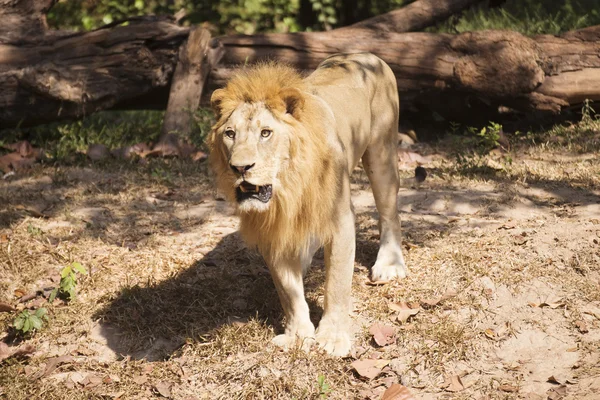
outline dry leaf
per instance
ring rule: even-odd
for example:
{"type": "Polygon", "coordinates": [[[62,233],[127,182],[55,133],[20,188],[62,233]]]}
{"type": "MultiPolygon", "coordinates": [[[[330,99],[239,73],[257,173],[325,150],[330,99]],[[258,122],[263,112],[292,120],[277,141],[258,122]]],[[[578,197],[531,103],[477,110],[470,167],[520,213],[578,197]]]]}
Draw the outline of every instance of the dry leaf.
{"type": "Polygon", "coordinates": [[[410,317],[415,315],[418,314],[421,309],[421,308],[411,308],[403,310],[402,310],[398,313],[397,317],[397,321],[403,324],[407,322],[410,317]]]}
{"type": "Polygon", "coordinates": [[[110,153],[109,153],[108,149],[105,145],[101,144],[90,144],[87,150],[86,155],[93,161],[99,161],[104,159],[108,157],[110,153]]]}
{"type": "Polygon", "coordinates": [[[427,299],[421,300],[421,304],[425,306],[432,307],[433,307],[444,301],[457,295],[457,293],[455,290],[449,289],[441,296],[436,297],[431,299],[427,299]]]}
{"type": "Polygon", "coordinates": [[[370,286],[379,286],[388,284],[392,281],[390,280],[383,280],[375,281],[367,280],[365,283],[370,286]]]}
{"type": "Polygon", "coordinates": [[[575,320],[575,326],[576,326],[580,333],[588,333],[589,331],[589,330],[585,321],[581,320],[577,320],[576,322],[575,320]]]}
{"type": "Polygon", "coordinates": [[[56,368],[62,364],[71,362],[74,358],[68,355],[62,355],[64,356],[55,357],[47,359],[45,368],[41,370],[33,376],[33,380],[45,377],[51,374],[56,368]]]}
{"type": "Polygon", "coordinates": [[[415,400],[408,388],[400,384],[394,383],[385,391],[383,395],[381,400],[415,400]]]}
{"type": "Polygon", "coordinates": [[[529,305],[533,307],[544,307],[546,306],[555,309],[557,308],[565,305],[564,301],[559,297],[553,295],[549,295],[544,299],[542,299],[537,302],[530,302],[529,305]]]}
{"type": "Polygon", "coordinates": [[[557,387],[549,389],[546,393],[548,397],[548,400],[559,400],[565,397],[567,393],[567,390],[566,385],[562,385],[557,387]]]}
{"type": "Polygon", "coordinates": [[[148,381],[148,377],[145,375],[138,375],[133,377],[133,380],[136,384],[141,385],[142,385],[148,381]]]}
{"type": "Polygon", "coordinates": [[[79,372],[74,372],[69,375],[69,379],[75,384],[82,384],[85,378],[83,374],[79,372]]]}
{"type": "Polygon", "coordinates": [[[452,376],[446,376],[445,382],[442,384],[442,388],[450,392],[458,392],[464,390],[465,388],[459,376],[458,375],[454,375],[452,376]]]}
{"type": "Polygon", "coordinates": [[[13,357],[22,357],[31,354],[35,351],[35,347],[29,344],[23,345],[16,348],[9,346],[5,342],[0,342],[0,361],[13,357]]]}
{"type": "Polygon", "coordinates": [[[85,378],[81,383],[84,387],[85,388],[93,388],[102,384],[103,380],[103,378],[97,375],[93,374],[88,374],[85,378]]]}
{"type": "Polygon", "coordinates": [[[162,381],[155,385],[155,389],[159,392],[158,393],[164,397],[169,398],[171,397],[171,384],[167,382],[162,381]]]}
{"type": "Polygon", "coordinates": [[[0,302],[0,312],[10,312],[15,311],[14,307],[13,307],[9,304],[2,302],[0,302]]]}
{"type": "Polygon", "coordinates": [[[370,334],[372,334],[375,341],[379,346],[384,346],[395,343],[396,339],[395,334],[395,329],[391,326],[384,325],[379,323],[374,323],[370,328],[370,334]]]}
{"type": "Polygon", "coordinates": [[[389,364],[390,360],[380,359],[375,360],[371,359],[361,360],[354,361],[351,365],[361,377],[367,378],[369,380],[374,378],[381,373],[382,369],[389,364]]]}
{"type": "Polygon", "coordinates": [[[506,392],[515,393],[513,392],[518,392],[519,387],[507,384],[502,384],[504,385],[499,386],[499,390],[506,392]]]}
{"type": "Polygon", "coordinates": [[[498,231],[499,230],[503,229],[508,230],[516,228],[517,224],[515,221],[509,221],[502,225],[503,226],[498,227],[498,231]]]}

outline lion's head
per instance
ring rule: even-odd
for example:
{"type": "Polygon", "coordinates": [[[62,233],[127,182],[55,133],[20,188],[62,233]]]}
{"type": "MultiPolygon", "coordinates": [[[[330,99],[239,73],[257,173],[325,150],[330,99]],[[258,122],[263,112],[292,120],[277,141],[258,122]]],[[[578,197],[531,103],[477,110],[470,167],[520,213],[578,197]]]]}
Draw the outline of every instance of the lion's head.
{"type": "Polygon", "coordinates": [[[301,76],[292,68],[276,63],[267,63],[250,68],[243,69],[232,78],[224,88],[214,91],[211,101],[217,120],[210,133],[208,143],[211,150],[210,160],[220,189],[230,201],[236,203],[241,219],[241,231],[245,238],[268,252],[281,251],[298,251],[312,235],[322,237],[322,230],[314,223],[331,211],[333,201],[324,198],[335,189],[336,179],[331,161],[328,157],[325,133],[322,123],[326,120],[323,109],[308,93],[301,76]]]}

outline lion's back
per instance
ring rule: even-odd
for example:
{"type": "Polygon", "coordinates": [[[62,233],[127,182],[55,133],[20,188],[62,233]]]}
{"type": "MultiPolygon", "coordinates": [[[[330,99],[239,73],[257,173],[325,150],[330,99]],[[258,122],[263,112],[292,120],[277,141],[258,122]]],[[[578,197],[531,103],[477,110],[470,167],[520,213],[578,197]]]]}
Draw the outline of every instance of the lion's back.
{"type": "Polygon", "coordinates": [[[328,105],[334,117],[336,134],[346,152],[348,167],[350,171],[354,168],[370,142],[372,134],[377,134],[375,126],[382,117],[397,124],[399,109],[399,103],[396,79],[390,67],[378,57],[370,53],[353,53],[349,54],[336,54],[325,59],[305,81],[313,93],[328,105]]]}

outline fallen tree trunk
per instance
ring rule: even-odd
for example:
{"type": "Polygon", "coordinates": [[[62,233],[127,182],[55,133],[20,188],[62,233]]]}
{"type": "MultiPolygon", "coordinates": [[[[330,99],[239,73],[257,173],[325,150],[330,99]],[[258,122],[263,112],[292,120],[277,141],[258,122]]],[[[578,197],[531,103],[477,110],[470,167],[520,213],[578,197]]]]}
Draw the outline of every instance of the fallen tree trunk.
{"type": "MultiPolygon", "coordinates": [[[[314,69],[325,57],[338,52],[372,51],[390,64],[397,77],[403,111],[424,111],[427,115],[457,121],[485,121],[498,118],[498,110],[531,114],[537,112],[555,114],[586,99],[600,100],[600,25],[558,36],[542,35],[529,38],[511,31],[484,31],[460,34],[406,33],[360,28],[324,32],[222,37],[211,41],[208,52],[218,51],[221,43],[225,51],[224,57],[208,76],[208,90],[203,90],[205,105],[212,89],[221,86],[238,66],[265,59],[277,59],[307,71],[314,69]]],[[[165,108],[180,46],[187,38],[189,30],[164,19],[146,18],[132,19],[127,26],[115,24],[87,33],[44,32],[29,36],[26,42],[19,42],[12,36],[9,44],[0,44],[0,128],[34,124],[65,118],[78,118],[96,111],[111,108],[165,108]]],[[[34,0],[15,0],[28,4],[34,0]]]]}
{"type": "Polygon", "coordinates": [[[356,30],[348,35],[346,31],[225,37],[220,39],[226,49],[221,68],[213,71],[211,83],[215,88],[225,83],[236,65],[268,58],[285,61],[301,69],[312,70],[326,57],[337,52],[354,52],[367,51],[377,54],[391,66],[397,77],[401,101],[405,106],[430,109],[449,119],[467,120],[483,112],[485,118],[496,113],[501,106],[523,112],[543,112],[558,113],[562,108],[581,103],[584,99],[600,100],[600,25],[558,36],[542,35],[529,38],[512,31],[484,31],[464,33],[458,35],[423,33],[373,33],[367,30],[356,30]]]}

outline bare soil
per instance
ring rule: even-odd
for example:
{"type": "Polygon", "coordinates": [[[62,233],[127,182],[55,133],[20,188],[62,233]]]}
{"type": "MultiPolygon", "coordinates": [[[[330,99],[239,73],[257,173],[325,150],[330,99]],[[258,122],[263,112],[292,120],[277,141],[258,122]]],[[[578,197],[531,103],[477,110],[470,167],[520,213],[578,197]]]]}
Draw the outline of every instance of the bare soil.
{"type": "MultiPolygon", "coordinates": [[[[405,254],[410,274],[405,280],[372,286],[367,278],[378,248],[377,215],[365,173],[358,167],[352,180],[357,224],[357,250],[353,288],[355,333],[354,354],[346,359],[332,358],[320,352],[282,351],[268,343],[282,328],[279,301],[261,257],[245,247],[236,232],[237,220],[231,207],[217,197],[205,165],[177,160],[151,160],[143,165],[117,161],[71,165],[40,165],[0,182],[0,301],[18,309],[48,307],[50,319],[44,328],[19,343],[10,325],[18,312],[0,312],[1,338],[12,346],[31,344],[36,350],[31,356],[0,361],[0,398],[13,399],[293,399],[379,399],[391,383],[402,383],[419,399],[600,399],[600,153],[534,146],[465,163],[443,153],[443,143],[436,148],[419,144],[408,150],[420,153],[430,174],[424,184],[402,187],[399,207],[405,234],[405,254]],[[78,260],[90,273],[79,278],[77,300],[48,302],[42,295],[20,303],[21,296],[59,284],[61,268],[78,260]],[[350,365],[356,360],[384,359],[380,374],[371,380],[361,376],[350,365]],[[391,344],[378,347],[368,329],[376,322],[393,327],[391,344]],[[399,322],[396,302],[419,310],[405,322],[399,322]]],[[[307,295],[316,323],[322,313],[324,262],[319,252],[306,279],[307,295]]],[[[399,165],[403,178],[410,178],[415,164],[409,160],[399,165]]]]}

